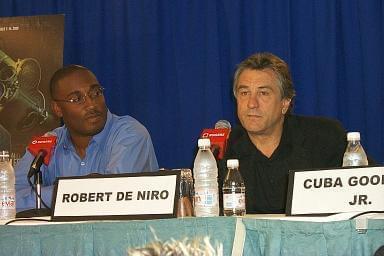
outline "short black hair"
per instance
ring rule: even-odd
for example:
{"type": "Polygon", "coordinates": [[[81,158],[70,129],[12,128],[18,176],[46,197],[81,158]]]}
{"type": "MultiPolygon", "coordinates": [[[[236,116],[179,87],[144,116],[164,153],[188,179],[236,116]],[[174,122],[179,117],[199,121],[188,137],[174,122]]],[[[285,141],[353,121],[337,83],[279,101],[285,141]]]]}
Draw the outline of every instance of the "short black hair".
{"type": "Polygon", "coordinates": [[[53,75],[51,79],[49,84],[50,92],[51,97],[54,98],[54,94],[58,83],[60,80],[73,73],[79,71],[87,71],[93,74],[89,69],[83,66],[79,65],[71,64],[72,65],[65,66],[57,70],[53,75]]]}

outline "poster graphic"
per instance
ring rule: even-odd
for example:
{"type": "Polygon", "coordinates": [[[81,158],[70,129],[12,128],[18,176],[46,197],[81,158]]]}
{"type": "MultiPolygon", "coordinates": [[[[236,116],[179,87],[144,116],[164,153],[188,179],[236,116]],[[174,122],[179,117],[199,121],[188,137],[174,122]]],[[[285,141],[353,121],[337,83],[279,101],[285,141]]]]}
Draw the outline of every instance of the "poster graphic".
{"type": "Polygon", "coordinates": [[[64,28],[64,15],[48,15],[46,16],[12,17],[0,18],[0,150],[7,150],[19,156],[23,154],[32,136],[41,135],[59,125],[59,121],[53,114],[50,109],[49,81],[54,72],[62,66],[63,60],[64,28]]]}

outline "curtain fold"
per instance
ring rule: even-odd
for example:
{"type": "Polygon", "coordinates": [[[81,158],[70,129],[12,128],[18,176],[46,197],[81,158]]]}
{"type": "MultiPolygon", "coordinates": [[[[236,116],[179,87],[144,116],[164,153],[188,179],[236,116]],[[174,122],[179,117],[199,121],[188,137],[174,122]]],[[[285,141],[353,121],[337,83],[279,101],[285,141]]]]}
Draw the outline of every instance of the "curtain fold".
{"type": "Polygon", "coordinates": [[[151,133],[160,166],[169,168],[192,167],[198,136],[203,128],[212,127],[218,119],[228,119],[234,126],[237,122],[235,104],[232,94],[232,76],[237,64],[250,54],[261,51],[269,51],[281,57],[290,64],[297,95],[294,112],[299,114],[328,116],[340,119],[347,131],[361,131],[363,145],[370,155],[380,163],[384,161],[383,81],[384,37],[384,3],[377,0],[353,0],[295,1],[277,0],[235,1],[227,0],[205,1],[162,1],[146,0],[116,1],[86,0],[80,1],[2,0],[0,4],[0,17],[54,14],[65,14],[65,35],[64,64],[75,63],[85,65],[94,71],[106,90],[107,103],[112,112],[119,114],[129,114],[144,124],[151,133]]]}

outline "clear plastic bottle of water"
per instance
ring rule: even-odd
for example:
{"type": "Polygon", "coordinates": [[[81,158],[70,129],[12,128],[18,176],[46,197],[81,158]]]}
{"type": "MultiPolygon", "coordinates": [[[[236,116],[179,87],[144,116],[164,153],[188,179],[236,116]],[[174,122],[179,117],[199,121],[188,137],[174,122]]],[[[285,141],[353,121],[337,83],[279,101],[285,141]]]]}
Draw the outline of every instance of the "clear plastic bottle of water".
{"type": "Polygon", "coordinates": [[[360,142],[360,133],[358,132],[350,132],[348,133],[347,134],[347,138],[348,142],[345,153],[344,152],[343,163],[343,167],[354,166],[367,166],[368,162],[366,154],[360,142]]]}
{"type": "Polygon", "coordinates": [[[224,216],[244,216],[246,212],[245,201],[245,185],[242,177],[239,170],[239,163],[238,159],[227,159],[227,165],[228,171],[224,181],[222,190],[223,192],[223,200],[224,216]]]}
{"type": "Polygon", "coordinates": [[[11,163],[8,151],[0,151],[0,219],[11,219],[15,218],[16,214],[15,187],[15,176],[13,167],[11,163]]]}
{"type": "Polygon", "coordinates": [[[219,216],[218,188],[218,183],[217,178],[218,174],[218,170],[216,161],[210,149],[210,139],[199,139],[198,142],[199,150],[196,156],[194,163],[193,173],[195,182],[194,186],[195,194],[194,200],[195,212],[195,217],[204,217],[219,216]]]}

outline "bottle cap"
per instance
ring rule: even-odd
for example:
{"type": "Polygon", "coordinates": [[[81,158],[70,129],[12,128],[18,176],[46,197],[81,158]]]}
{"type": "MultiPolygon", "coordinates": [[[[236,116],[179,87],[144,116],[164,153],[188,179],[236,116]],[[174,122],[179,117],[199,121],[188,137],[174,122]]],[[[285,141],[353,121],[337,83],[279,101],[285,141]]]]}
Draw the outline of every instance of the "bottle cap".
{"type": "Polygon", "coordinates": [[[9,159],[9,152],[5,150],[1,150],[0,153],[0,157],[1,161],[8,161],[9,159]]]}
{"type": "Polygon", "coordinates": [[[3,157],[9,157],[9,152],[5,150],[1,150],[0,152],[0,156],[3,157]]]}
{"type": "Polygon", "coordinates": [[[227,162],[227,167],[230,168],[238,168],[239,166],[239,160],[237,159],[228,159],[227,162]]]}
{"type": "Polygon", "coordinates": [[[189,178],[192,177],[192,173],[191,169],[183,168],[179,170],[181,170],[181,177],[189,178]]]}
{"type": "Polygon", "coordinates": [[[349,141],[356,140],[360,140],[360,132],[348,132],[347,135],[347,140],[349,141]]]}
{"type": "Polygon", "coordinates": [[[204,139],[199,139],[198,141],[198,145],[199,149],[201,147],[210,147],[210,139],[206,138],[202,138],[204,139]]]}

